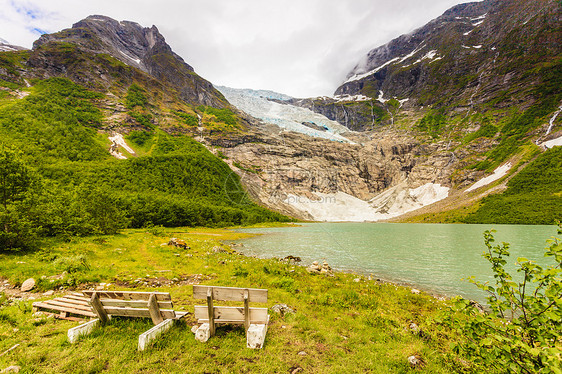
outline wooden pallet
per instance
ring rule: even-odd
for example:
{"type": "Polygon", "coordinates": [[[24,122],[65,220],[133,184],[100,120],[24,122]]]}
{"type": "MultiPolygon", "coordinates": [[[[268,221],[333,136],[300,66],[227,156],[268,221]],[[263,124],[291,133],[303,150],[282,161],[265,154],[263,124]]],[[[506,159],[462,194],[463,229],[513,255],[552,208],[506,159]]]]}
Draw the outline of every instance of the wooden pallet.
{"type": "Polygon", "coordinates": [[[92,318],[96,316],[88,303],[88,298],[80,293],[73,293],[59,298],[33,303],[33,307],[35,311],[60,312],[54,317],[73,320],[81,320],[85,317],[92,318]]]}

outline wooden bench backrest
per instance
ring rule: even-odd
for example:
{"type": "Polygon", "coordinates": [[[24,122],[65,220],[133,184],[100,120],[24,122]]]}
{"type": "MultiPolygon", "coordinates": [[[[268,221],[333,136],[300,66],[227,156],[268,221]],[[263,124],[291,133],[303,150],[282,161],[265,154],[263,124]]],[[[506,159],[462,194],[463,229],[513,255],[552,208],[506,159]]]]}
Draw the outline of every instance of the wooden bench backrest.
{"type": "Polygon", "coordinates": [[[212,291],[213,300],[222,301],[237,301],[241,302],[244,301],[244,294],[245,290],[248,290],[249,302],[263,303],[267,303],[268,289],[239,288],[233,287],[220,287],[200,285],[193,285],[193,297],[196,299],[206,299],[208,290],[211,287],[212,291]]]}
{"type": "Polygon", "coordinates": [[[193,297],[196,299],[207,299],[207,306],[195,306],[195,315],[199,323],[209,323],[211,337],[215,333],[215,324],[220,323],[243,323],[247,330],[251,324],[268,324],[268,319],[267,308],[249,308],[249,302],[267,303],[267,289],[261,289],[206,286],[202,285],[193,285],[193,297]],[[214,306],[214,301],[233,301],[244,302],[244,307],[218,306],[214,306]]]}
{"type": "MultiPolygon", "coordinates": [[[[244,314],[244,307],[213,306],[215,323],[241,323],[245,321],[244,314]]],[[[249,310],[249,319],[250,323],[261,324],[266,324],[268,321],[268,308],[259,308],[251,307],[249,310]]],[[[199,323],[208,323],[208,306],[195,306],[195,317],[199,323]]]]}
{"type": "Polygon", "coordinates": [[[123,291],[83,291],[84,295],[90,297],[89,303],[96,314],[105,323],[108,316],[119,316],[130,317],[151,318],[156,325],[164,320],[162,319],[176,319],[176,312],[172,310],[173,306],[170,294],[161,292],[145,292],[123,291]]]}

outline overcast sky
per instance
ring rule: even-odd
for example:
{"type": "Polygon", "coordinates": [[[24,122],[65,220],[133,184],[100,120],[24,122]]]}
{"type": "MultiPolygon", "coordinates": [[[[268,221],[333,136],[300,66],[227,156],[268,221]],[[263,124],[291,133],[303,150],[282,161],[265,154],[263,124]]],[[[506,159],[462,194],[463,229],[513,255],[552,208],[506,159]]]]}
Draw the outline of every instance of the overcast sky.
{"type": "Polygon", "coordinates": [[[453,5],[466,1],[450,0],[174,0],[0,0],[0,37],[14,44],[30,48],[40,34],[59,31],[92,14],[106,15],[119,20],[135,21],[146,27],[156,25],[174,51],[183,57],[202,76],[215,84],[239,88],[268,89],[298,97],[308,97],[332,94],[355,64],[371,49],[422,26],[430,20],[436,18],[453,5]]]}

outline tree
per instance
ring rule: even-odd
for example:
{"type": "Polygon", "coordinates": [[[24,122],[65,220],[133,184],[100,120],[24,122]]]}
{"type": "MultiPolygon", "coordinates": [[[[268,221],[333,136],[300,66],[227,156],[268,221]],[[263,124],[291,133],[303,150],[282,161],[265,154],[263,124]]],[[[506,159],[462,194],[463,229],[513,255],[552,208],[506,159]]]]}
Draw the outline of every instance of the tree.
{"type": "Polygon", "coordinates": [[[23,200],[26,192],[29,188],[31,184],[31,179],[29,170],[24,163],[14,151],[7,149],[4,145],[0,149],[0,201],[4,211],[8,211],[8,205],[19,200],[23,200]]]}
{"type": "MultiPolygon", "coordinates": [[[[491,263],[496,285],[469,280],[488,294],[487,300],[491,313],[483,313],[476,308],[473,302],[460,298],[456,299],[447,314],[446,320],[449,326],[462,334],[464,341],[456,347],[458,352],[464,352],[477,363],[485,367],[496,368],[501,372],[522,373],[562,373],[562,269],[562,244],[558,238],[550,239],[544,255],[553,259],[554,265],[543,267],[523,257],[517,259],[518,272],[522,273],[524,279],[517,283],[505,269],[506,259],[509,255],[509,244],[493,245],[494,239],[492,232],[486,231],[484,235],[487,250],[483,256],[491,263]]],[[[562,226],[559,222],[558,234],[562,234],[562,226]]]]}
{"type": "Polygon", "coordinates": [[[29,218],[22,210],[20,204],[26,197],[26,193],[30,189],[32,181],[31,174],[29,170],[17,153],[1,145],[0,153],[0,250],[18,250],[32,247],[35,243],[36,237],[34,228],[29,218]]]}

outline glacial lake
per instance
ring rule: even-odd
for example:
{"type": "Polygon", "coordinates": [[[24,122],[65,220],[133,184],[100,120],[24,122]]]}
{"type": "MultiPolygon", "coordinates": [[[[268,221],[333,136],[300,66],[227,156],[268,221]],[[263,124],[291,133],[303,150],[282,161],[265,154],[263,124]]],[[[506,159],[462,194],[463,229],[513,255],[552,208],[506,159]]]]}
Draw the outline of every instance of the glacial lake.
{"type": "Polygon", "coordinates": [[[354,272],[379,279],[412,286],[435,295],[451,296],[458,295],[484,303],[486,295],[465,279],[472,276],[481,281],[494,281],[490,265],[481,255],[486,249],[482,235],[485,230],[495,229],[495,244],[510,242],[510,255],[507,266],[514,274],[516,258],[525,257],[542,265],[553,264],[552,258],[544,258],[546,240],[558,234],[555,226],[509,225],[418,224],[383,223],[305,223],[290,227],[241,229],[237,231],[261,234],[241,241],[244,245],[240,250],[247,255],[254,255],[261,258],[282,257],[290,255],[301,257],[305,266],[315,261],[327,261],[334,270],[354,272]]]}

